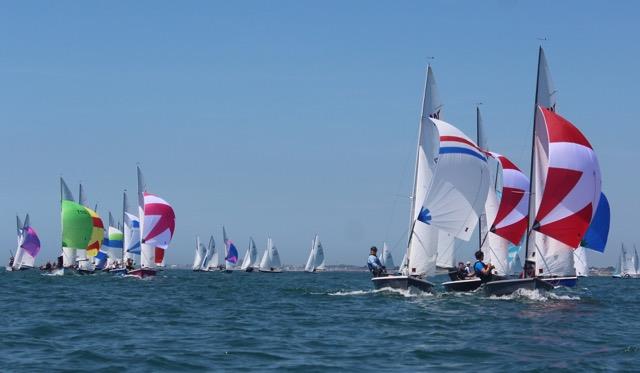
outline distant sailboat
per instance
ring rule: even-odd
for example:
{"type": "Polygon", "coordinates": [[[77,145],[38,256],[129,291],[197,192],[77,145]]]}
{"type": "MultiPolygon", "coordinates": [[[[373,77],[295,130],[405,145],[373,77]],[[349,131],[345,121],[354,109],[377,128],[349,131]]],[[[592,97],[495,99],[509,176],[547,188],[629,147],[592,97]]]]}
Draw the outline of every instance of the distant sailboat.
{"type": "Polygon", "coordinates": [[[109,211],[109,223],[108,228],[105,232],[105,236],[103,242],[103,249],[108,256],[108,258],[105,264],[105,269],[109,269],[118,268],[122,262],[123,245],[124,235],[118,224],[117,226],[113,215],[109,211]]]}
{"type": "Polygon", "coordinates": [[[102,220],[95,210],[89,208],[88,202],[82,184],[79,184],[79,204],[84,206],[91,218],[91,233],[89,241],[84,250],[77,250],[78,273],[83,274],[92,274],[96,270],[93,259],[100,251],[104,237],[104,226],[102,220]]]}
{"type": "Polygon", "coordinates": [[[17,226],[17,247],[16,252],[9,266],[5,267],[7,271],[14,271],[25,270],[33,268],[35,264],[35,259],[40,250],[40,241],[36,232],[30,225],[30,219],[27,213],[23,224],[18,216],[16,216],[17,226]]]}
{"type": "Polygon", "coordinates": [[[405,289],[412,287],[427,292],[432,291],[433,284],[425,279],[435,274],[437,262],[442,262],[442,256],[450,257],[455,239],[469,241],[485,202],[490,182],[486,156],[471,139],[454,126],[439,119],[441,107],[436,94],[436,86],[431,67],[428,67],[419,130],[412,203],[411,208],[410,235],[407,252],[408,264],[405,272],[398,276],[384,276],[371,278],[376,289],[387,287],[405,289]]]}
{"type": "Polygon", "coordinates": [[[380,260],[382,264],[387,270],[388,271],[394,268],[395,268],[395,266],[391,252],[388,248],[388,247],[385,241],[383,244],[382,254],[380,258],[380,260]]]}
{"type": "Polygon", "coordinates": [[[276,247],[273,243],[273,240],[269,237],[267,242],[267,246],[265,250],[260,264],[259,271],[265,273],[281,273],[282,271],[280,257],[278,251],[276,247]]]}
{"type": "Polygon", "coordinates": [[[210,238],[205,256],[205,260],[203,263],[203,271],[214,271],[222,269],[219,263],[219,256],[218,252],[216,248],[214,237],[210,235],[210,238]]]}
{"type": "Polygon", "coordinates": [[[323,247],[321,243],[318,235],[315,235],[314,239],[312,240],[312,244],[309,257],[307,262],[305,266],[305,271],[312,273],[326,270],[325,269],[325,259],[323,247]]]}
{"type": "Polygon", "coordinates": [[[212,235],[204,252],[204,255],[200,269],[202,270],[200,271],[208,271],[210,261],[211,261],[215,244],[214,240],[212,235]]]}
{"type": "Polygon", "coordinates": [[[130,275],[141,278],[155,276],[156,272],[156,263],[163,263],[165,252],[169,246],[175,230],[175,214],[173,208],[168,202],[156,195],[148,193],[140,167],[137,168],[138,182],[138,204],[140,220],[141,242],[140,267],[129,272],[130,275]]]}
{"type": "Polygon", "coordinates": [[[616,272],[613,276],[615,278],[640,278],[640,263],[637,250],[634,244],[633,254],[626,251],[624,244],[621,244],[621,252],[616,272]]]}
{"type": "Polygon", "coordinates": [[[140,222],[138,217],[130,209],[126,189],[123,193],[122,219],[123,217],[123,234],[122,261],[118,267],[110,269],[110,273],[119,274],[126,274],[128,269],[134,269],[137,263],[138,265],[141,245],[140,242],[140,222]]]}
{"type": "Polygon", "coordinates": [[[236,265],[238,261],[238,251],[236,247],[232,241],[227,237],[226,231],[223,225],[223,240],[225,244],[225,271],[228,273],[232,272],[236,265]]]}
{"type": "Polygon", "coordinates": [[[596,154],[585,136],[571,123],[556,113],[556,91],[553,87],[543,49],[539,48],[539,53],[533,127],[529,203],[529,221],[526,234],[524,276],[520,279],[493,281],[485,284],[485,292],[490,295],[507,295],[519,289],[552,289],[554,285],[575,286],[577,279],[575,272],[573,257],[573,250],[577,248],[595,214],[599,200],[601,186],[600,171],[596,154]]]}
{"type": "Polygon", "coordinates": [[[252,272],[256,266],[257,256],[257,249],[253,238],[250,238],[249,246],[246,252],[242,262],[241,269],[247,272],[252,272]]]}
{"type": "Polygon", "coordinates": [[[74,271],[77,266],[76,262],[77,252],[82,252],[81,258],[86,258],[86,250],[91,240],[94,227],[93,218],[86,207],[81,204],[75,202],[72,194],[68,187],[62,178],[60,178],[61,190],[61,222],[62,244],[62,258],[59,258],[59,264],[62,264],[62,268],[58,268],[57,274],[64,274],[70,271],[74,271]]]}
{"type": "Polygon", "coordinates": [[[192,268],[193,271],[202,271],[203,264],[205,257],[206,253],[206,249],[202,243],[201,244],[199,236],[196,236],[195,254],[193,263],[192,268]]]}

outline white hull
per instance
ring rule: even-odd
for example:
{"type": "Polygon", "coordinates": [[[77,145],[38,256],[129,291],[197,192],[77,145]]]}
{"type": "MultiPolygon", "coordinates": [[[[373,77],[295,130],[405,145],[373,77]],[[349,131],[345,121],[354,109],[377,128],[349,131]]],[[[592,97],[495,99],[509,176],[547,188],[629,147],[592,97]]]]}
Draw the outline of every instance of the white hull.
{"type": "Polygon", "coordinates": [[[259,272],[264,273],[282,273],[283,271],[281,269],[267,270],[260,269],[259,272]]]}
{"type": "Polygon", "coordinates": [[[629,279],[636,279],[640,278],[640,274],[619,274],[611,276],[614,278],[629,279]]]}

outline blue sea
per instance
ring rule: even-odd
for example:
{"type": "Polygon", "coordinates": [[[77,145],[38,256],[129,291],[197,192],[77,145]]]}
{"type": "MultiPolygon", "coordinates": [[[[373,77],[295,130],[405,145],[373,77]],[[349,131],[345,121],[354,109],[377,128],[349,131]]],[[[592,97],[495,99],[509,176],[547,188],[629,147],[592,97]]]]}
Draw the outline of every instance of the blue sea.
{"type": "Polygon", "coordinates": [[[487,298],[482,293],[430,295],[396,291],[373,291],[367,273],[344,272],[263,274],[259,273],[197,273],[185,270],[165,270],[155,278],[143,280],[101,274],[90,276],[43,276],[38,272],[0,273],[0,313],[3,327],[0,342],[0,371],[62,371],[85,370],[110,372],[127,371],[296,371],[313,372],[336,371],[550,371],[640,371],[640,279],[582,278],[577,288],[544,293],[530,292],[499,298],[487,298]]]}

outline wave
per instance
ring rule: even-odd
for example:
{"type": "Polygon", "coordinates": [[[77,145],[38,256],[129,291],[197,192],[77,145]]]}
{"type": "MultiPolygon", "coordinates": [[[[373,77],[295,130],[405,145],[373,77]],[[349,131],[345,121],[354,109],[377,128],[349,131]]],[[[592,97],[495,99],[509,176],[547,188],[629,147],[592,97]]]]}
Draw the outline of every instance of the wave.
{"type": "Polygon", "coordinates": [[[419,291],[415,291],[402,289],[398,289],[389,287],[378,289],[364,290],[344,291],[340,291],[329,293],[327,295],[336,296],[354,296],[374,294],[381,293],[392,293],[404,296],[404,297],[411,298],[426,296],[433,296],[433,294],[419,291]]]}
{"type": "Polygon", "coordinates": [[[512,294],[501,296],[490,296],[489,299],[500,300],[517,300],[522,299],[541,302],[546,302],[551,300],[576,301],[582,299],[578,296],[560,295],[550,292],[541,291],[537,289],[533,290],[523,289],[519,289],[512,294]]]}

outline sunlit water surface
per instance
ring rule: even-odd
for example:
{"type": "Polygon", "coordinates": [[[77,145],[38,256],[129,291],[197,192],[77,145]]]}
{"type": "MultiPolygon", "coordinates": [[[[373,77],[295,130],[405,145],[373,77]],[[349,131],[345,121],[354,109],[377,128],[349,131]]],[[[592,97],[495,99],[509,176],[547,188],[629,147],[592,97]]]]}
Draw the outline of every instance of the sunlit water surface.
{"type": "Polygon", "coordinates": [[[640,280],[619,280],[608,278],[581,278],[577,288],[549,293],[524,293],[502,298],[487,298],[482,293],[426,295],[395,291],[373,291],[368,274],[330,272],[315,274],[289,272],[280,274],[244,273],[196,273],[184,270],[167,270],[149,280],[115,277],[105,274],[86,276],[43,276],[38,272],[0,273],[0,312],[3,328],[0,344],[1,371],[92,370],[96,371],[257,370],[301,371],[362,370],[389,371],[410,370],[542,371],[550,369],[573,371],[584,369],[640,371],[640,280]]]}

